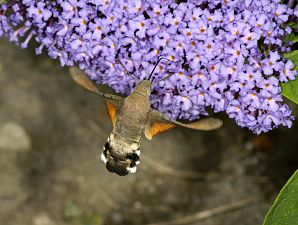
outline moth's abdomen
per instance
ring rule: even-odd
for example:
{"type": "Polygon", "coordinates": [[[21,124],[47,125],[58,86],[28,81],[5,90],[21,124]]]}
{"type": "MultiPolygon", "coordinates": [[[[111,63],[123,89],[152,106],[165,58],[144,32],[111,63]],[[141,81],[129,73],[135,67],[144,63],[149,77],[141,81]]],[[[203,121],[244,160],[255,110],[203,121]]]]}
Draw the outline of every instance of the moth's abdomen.
{"type": "Polygon", "coordinates": [[[124,176],[129,174],[127,173],[129,173],[127,169],[118,165],[117,165],[115,161],[108,161],[106,164],[106,169],[110,172],[118,174],[120,176],[124,176]]]}
{"type": "Polygon", "coordinates": [[[101,159],[106,165],[107,170],[111,172],[115,173],[121,176],[125,176],[129,173],[135,173],[137,169],[137,166],[140,162],[140,157],[139,142],[135,142],[122,137],[123,136],[113,133],[111,133],[106,143],[103,147],[103,152],[101,155],[101,159]]]}

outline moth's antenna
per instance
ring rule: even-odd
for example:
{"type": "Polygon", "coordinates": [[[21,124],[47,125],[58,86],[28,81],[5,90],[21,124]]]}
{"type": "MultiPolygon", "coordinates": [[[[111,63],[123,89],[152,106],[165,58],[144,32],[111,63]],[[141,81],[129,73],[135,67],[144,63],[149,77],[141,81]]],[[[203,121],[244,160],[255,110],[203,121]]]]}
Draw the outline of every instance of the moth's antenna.
{"type": "Polygon", "coordinates": [[[151,80],[151,78],[154,72],[160,61],[164,59],[165,60],[173,62],[177,62],[178,61],[173,61],[163,57],[162,57],[160,58],[159,58],[154,67],[147,80],[151,80]]]}
{"type": "Polygon", "coordinates": [[[175,74],[175,72],[171,72],[170,74],[163,78],[151,84],[150,87],[154,86],[156,84],[161,81],[163,81],[169,78],[175,74]]]}
{"type": "Polygon", "coordinates": [[[128,75],[132,77],[133,80],[137,83],[138,83],[138,81],[136,77],[130,72],[129,72],[122,62],[121,61],[120,59],[116,58],[116,62],[120,64],[123,69],[124,67],[124,69],[128,75]]]}

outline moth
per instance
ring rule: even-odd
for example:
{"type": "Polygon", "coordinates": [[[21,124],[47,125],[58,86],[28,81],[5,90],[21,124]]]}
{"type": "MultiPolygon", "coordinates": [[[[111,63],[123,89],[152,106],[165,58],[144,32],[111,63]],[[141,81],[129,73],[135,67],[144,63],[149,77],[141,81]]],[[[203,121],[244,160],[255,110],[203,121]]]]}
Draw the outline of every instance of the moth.
{"type": "MultiPolygon", "coordinates": [[[[149,97],[150,99],[151,89],[153,85],[149,79],[139,81],[132,93],[125,98],[117,95],[105,93],[100,90],[97,85],[90,80],[85,73],[76,67],[70,67],[70,73],[75,82],[86,89],[105,98],[105,102],[109,118],[112,120],[113,128],[107,140],[103,147],[103,152],[101,155],[101,159],[105,164],[108,171],[115,173],[121,176],[136,172],[137,166],[140,162],[140,143],[143,135],[150,140],[159,133],[167,131],[177,126],[198,130],[207,131],[217,129],[221,127],[223,123],[220,119],[209,117],[190,123],[184,123],[174,120],[168,116],[152,108],[151,107],[149,97]]],[[[154,68],[153,70],[149,77],[153,74],[154,68]]],[[[123,67],[125,68],[123,64],[120,62],[123,67]]],[[[160,59],[155,66],[159,63],[160,59]]]]}

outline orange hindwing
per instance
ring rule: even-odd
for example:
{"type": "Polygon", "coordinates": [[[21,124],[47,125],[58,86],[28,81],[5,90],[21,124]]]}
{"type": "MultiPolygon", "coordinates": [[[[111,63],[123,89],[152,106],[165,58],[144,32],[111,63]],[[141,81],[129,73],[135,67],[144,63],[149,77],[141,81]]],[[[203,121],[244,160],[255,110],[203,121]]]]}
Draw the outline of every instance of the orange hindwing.
{"type": "Polygon", "coordinates": [[[175,127],[175,125],[168,123],[151,123],[151,124],[147,126],[145,132],[145,136],[150,140],[156,135],[160,133],[165,132],[175,127]]]}
{"type": "Polygon", "coordinates": [[[109,116],[111,121],[112,121],[113,125],[115,124],[116,120],[117,113],[117,109],[110,101],[106,100],[105,101],[107,112],[109,116]]]}

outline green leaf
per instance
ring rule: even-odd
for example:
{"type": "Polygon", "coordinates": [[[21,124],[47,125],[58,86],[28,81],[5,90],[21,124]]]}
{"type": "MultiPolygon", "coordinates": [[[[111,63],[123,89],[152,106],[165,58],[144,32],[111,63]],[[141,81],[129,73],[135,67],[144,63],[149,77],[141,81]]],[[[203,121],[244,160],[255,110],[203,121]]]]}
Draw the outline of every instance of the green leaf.
{"type": "Polygon", "coordinates": [[[298,23],[296,22],[291,22],[287,24],[289,27],[296,29],[298,28],[298,23]]]}
{"type": "Polygon", "coordinates": [[[298,36],[293,33],[290,33],[290,34],[286,36],[283,40],[284,43],[291,42],[295,43],[298,42],[298,36]]]}
{"type": "Polygon", "coordinates": [[[81,208],[73,202],[71,201],[67,203],[64,209],[64,218],[68,220],[71,220],[79,217],[82,216],[83,212],[81,208]]]}
{"type": "Polygon", "coordinates": [[[0,4],[6,3],[8,1],[4,0],[0,0],[0,4]]]}
{"type": "Polygon", "coordinates": [[[296,77],[296,80],[290,81],[286,83],[281,83],[282,91],[282,95],[289,99],[297,104],[298,104],[298,80],[296,77]]]}
{"type": "Polygon", "coordinates": [[[282,55],[287,59],[292,61],[295,65],[295,69],[297,69],[298,61],[298,50],[294,50],[296,51],[287,52],[282,55]]]}
{"type": "Polygon", "coordinates": [[[298,225],[298,169],[294,174],[288,181],[282,189],[278,196],[277,197],[273,205],[270,209],[265,218],[263,225],[298,225]]]}
{"type": "MultiPolygon", "coordinates": [[[[298,104],[298,80],[296,77],[296,80],[290,81],[286,83],[281,83],[282,91],[282,95],[289,99],[297,104],[298,104]]],[[[289,60],[290,60],[295,64],[295,68],[294,69],[298,70],[298,50],[296,50],[294,51],[288,52],[283,54],[283,56],[289,60]]]]}
{"type": "Polygon", "coordinates": [[[94,213],[90,213],[84,216],[81,220],[81,224],[84,225],[102,225],[103,221],[100,215],[96,213],[92,212],[94,213]]]}
{"type": "Polygon", "coordinates": [[[72,201],[69,201],[65,206],[63,213],[64,219],[65,219],[72,225],[101,225],[103,224],[103,220],[101,216],[98,213],[94,212],[89,212],[80,208],[77,204],[72,201]]]}

